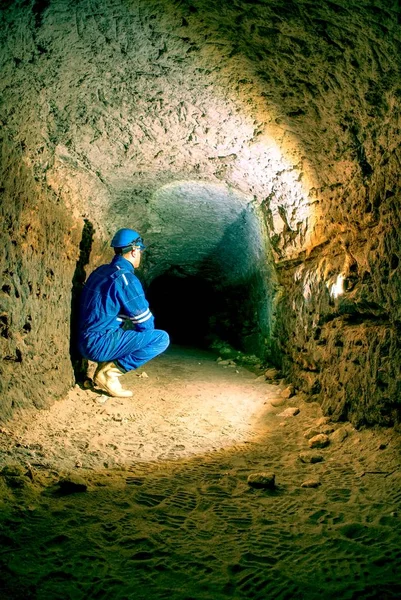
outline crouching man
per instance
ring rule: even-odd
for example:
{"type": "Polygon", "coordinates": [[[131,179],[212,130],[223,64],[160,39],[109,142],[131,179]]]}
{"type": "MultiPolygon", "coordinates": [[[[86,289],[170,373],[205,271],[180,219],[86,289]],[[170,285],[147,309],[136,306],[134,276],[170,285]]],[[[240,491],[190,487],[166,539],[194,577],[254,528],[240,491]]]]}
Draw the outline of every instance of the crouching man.
{"type": "Polygon", "coordinates": [[[116,253],[110,264],[102,265],[91,274],[86,282],[81,295],[79,325],[79,349],[83,357],[99,363],[94,378],[94,383],[113,397],[131,397],[133,392],[122,388],[119,378],[125,373],[139,367],[164,351],[169,346],[169,335],[164,331],[155,329],[153,316],[150,310],[141,284],[134,271],[140,264],[141,254],[145,247],[139,234],[131,229],[119,229],[110,243],[116,253]]]}

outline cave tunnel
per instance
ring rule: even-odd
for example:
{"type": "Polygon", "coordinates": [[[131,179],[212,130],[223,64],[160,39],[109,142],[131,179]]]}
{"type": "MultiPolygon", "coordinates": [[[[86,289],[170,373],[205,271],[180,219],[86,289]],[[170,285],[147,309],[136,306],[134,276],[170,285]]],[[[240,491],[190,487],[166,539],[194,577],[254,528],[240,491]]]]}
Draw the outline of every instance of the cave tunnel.
{"type": "Polygon", "coordinates": [[[263,234],[263,220],[251,198],[230,190],[227,186],[196,181],[184,181],[167,185],[157,190],[148,205],[148,219],[152,222],[147,238],[150,242],[144,258],[144,268],[148,289],[147,296],[158,327],[166,329],[174,342],[194,346],[207,347],[217,340],[224,340],[238,350],[263,356],[266,352],[264,345],[269,333],[269,315],[272,311],[275,279],[266,238],[263,234]]]}
{"type": "MultiPolygon", "coordinates": [[[[74,340],[79,293],[89,272],[113,258],[109,240],[119,228],[132,227],[142,235],[147,247],[138,273],[159,327],[167,329],[174,343],[204,349],[219,341],[277,371],[298,395],[304,395],[332,423],[348,422],[358,429],[384,427],[396,432],[401,423],[401,185],[401,73],[400,8],[398,0],[161,0],[4,0],[0,5],[1,71],[0,229],[2,237],[0,307],[0,419],[3,426],[24,408],[43,415],[78,387],[74,340]]],[[[333,545],[347,538],[368,552],[369,540],[359,522],[341,530],[333,545]]],[[[306,527],[336,528],[340,522],[316,505],[306,527]]],[[[249,553],[231,568],[236,574],[264,558],[249,553]]],[[[332,494],[335,502],[346,504],[348,472],[332,494]]],[[[236,597],[262,598],[262,581],[253,581],[255,595],[247,595],[246,581],[236,597]]],[[[398,531],[387,513],[383,518],[390,537],[398,531]]],[[[369,597],[401,597],[399,587],[394,596],[387,589],[369,597]]],[[[142,504],[157,506],[157,488],[142,504]]],[[[235,523],[245,530],[250,521],[237,514],[235,523]]],[[[297,597],[301,584],[294,587],[280,597],[297,597]]],[[[231,596],[224,590],[212,600],[231,596]]],[[[142,479],[130,482],[140,489],[142,479]]]]}
{"type": "Polygon", "coordinates": [[[258,334],[258,321],[254,317],[253,312],[247,315],[242,305],[243,301],[249,294],[249,289],[246,284],[238,286],[235,292],[230,288],[223,288],[219,290],[214,283],[198,276],[186,276],[172,268],[170,272],[166,273],[153,280],[148,289],[147,295],[157,327],[167,331],[173,344],[205,348],[213,347],[213,342],[217,340],[224,340],[230,345],[240,351],[244,352],[259,351],[261,346],[257,344],[258,334]]]}
{"type": "Polygon", "coordinates": [[[195,294],[191,281],[213,290],[217,312],[207,319],[219,323],[220,334],[278,366],[299,390],[315,395],[327,415],[361,424],[395,424],[399,419],[400,366],[399,353],[399,150],[399,11],[397,2],[326,2],[314,7],[302,0],[222,3],[221,13],[213,3],[166,0],[105,3],[78,1],[72,6],[60,0],[45,2],[7,2],[2,4],[2,223],[4,244],[2,258],[2,416],[11,416],[14,406],[47,406],[49,388],[52,398],[62,397],[74,382],[69,344],[71,303],[84,223],[92,223],[95,233],[88,263],[79,267],[82,277],[111,257],[108,242],[116,229],[130,225],[140,232],[150,245],[141,275],[151,294],[167,280],[177,288],[187,281],[183,294],[195,294]],[[355,353],[363,352],[366,359],[353,359],[355,353]]]}

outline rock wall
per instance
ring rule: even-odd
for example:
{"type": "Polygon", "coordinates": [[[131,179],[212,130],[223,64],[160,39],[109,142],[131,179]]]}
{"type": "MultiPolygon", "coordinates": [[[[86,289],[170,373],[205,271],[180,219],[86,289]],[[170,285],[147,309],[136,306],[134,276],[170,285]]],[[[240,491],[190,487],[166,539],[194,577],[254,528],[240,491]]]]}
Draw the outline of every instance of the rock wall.
{"type": "Polygon", "coordinates": [[[365,130],[371,146],[367,155],[371,169],[368,173],[355,173],[351,186],[339,174],[337,186],[326,204],[326,220],[332,222],[330,238],[301,262],[290,264],[284,262],[281,267],[281,280],[286,290],[285,300],[280,305],[282,329],[277,333],[286,355],[284,359],[285,368],[296,384],[306,392],[314,394],[328,414],[338,419],[349,418],[356,424],[392,424],[400,420],[401,363],[400,320],[400,186],[399,115],[391,126],[379,125],[380,132],[366,125],[365,130]],[[380,135],[382,140],[391,140],[390,147],[374,147],[372,141],[380,135]],[[291,348],[284,341],[295,332],[295,343],[291,348]]]}
{"type": "Polygon", "coordinates": [[[73,382],[69,352],[71,301],[71,285],[79,241],[79,230],[74,228],[70,216],[51,191],[33,177],[31,170],[24,162],[22,150],[5,137],[2,141],[1,156],[2,178],[0,221],[2,245],[1,260],[1,288],[0,339],[2,358],[0,373],[1,416],[10,416],[13,408],[32,404],[37,407],[46,407],[52,399],[62,396],[73,382]]]}
{"type": "MultiPolygon", "coordinates": [[[[76,0],[3,2],[0,10],[2,163],[4,246],[2,267],[5,281],[1,297],[4,390],[0,416],[9,416],[13,403],[42,405],[72,385],[74,309],[84,274],[111,255],[106,243],[115,228],[130,225],[141,231],[153,249],[143,276],[148,284],[163,274],[158,267],[227,282],[227,295],[239,284],[219,265],[211,271],[195,269],[181,240],[201,238],[192,235],[208,212],[209,192],[176,197],[192,219],[173,224],[162,190],[221,187],[221,213],[236,211],[234,198],[242,197],[245,213],[258,216],[263,239],[257,245],[249,227],[237,228],[238,246],[248,248],[242,266],[264,259],[263,284],[249,286],[248,304],[257,306],[258,333],[244,331],[241,336],[264,341],[266,352],[300,388],[313,394],[335,418],[350,418],[356,423],[393,423],[399,419],[399,225],[400,109],[400,10],[397,0],[325,0],[317,4],[304,0],[224,0],[220,2],[180,0],[76,0]],[[94,236],[91,250],[81,244],[87,237],[89,223],[94,236]],[[162,258],[167,248],[175,248],[174,264],[162,258]]],[[[232,266],[238,250],[226,231],[204,237],[210,256],[217,256],[222,244],[232,266]]],[[[238,307],[233,295],[227,305],[238,307]]]]}

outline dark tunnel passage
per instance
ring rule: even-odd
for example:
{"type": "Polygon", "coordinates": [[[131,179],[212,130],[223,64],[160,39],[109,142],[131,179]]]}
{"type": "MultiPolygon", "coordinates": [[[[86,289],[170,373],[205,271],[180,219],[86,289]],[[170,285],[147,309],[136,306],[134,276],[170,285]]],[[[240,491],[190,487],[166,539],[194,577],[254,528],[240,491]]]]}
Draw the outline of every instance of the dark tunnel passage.
{"type": "MultiPolygon", "coordinates": [[[[172,343],[197,348],[210,348],[216,343],[227,343],[236,350],[261,355],[260,345],[261,329],[259,321],[260,316],[255,309],[257,298],[256,286],[249,280],[234,286],[222,286],[213,280],[209,280],[199,275],[180,274],[173,268],[152,281],[147,291],[147,295],[151,309],[155,317],[155,326],[168,332],[172,343]]],[[[260,304],[265,305],[269,300],[263,295],[260,304]]]]}
{"type": "Polygon", "coordinates": [[[72,280],[71,301],[70,347],[71,362],[72,364],[76,381],[83,381],[86,375],[87,361],[80,356],[77,347],[78,333],[76,325],[79,308],[79,303],[82,290],[87,275],[85,267],[88,265],[93,243],[94,231],[93,224],[86,218],[82,232],[82,237],[79,248],[80,252],[72,280]]]}
{"type": "Polygon", "coordinates": [[[172,272],[168,272],[155,279],[148,288],[147,294],[152,311],[155,317],[156,327],[168,331],[172,343],[203,348],[208,346],[214,333],[213,325],[216,320],[215,316],[219,306],[219,298],[212,284],[204,279],[196,276],[177,276],[172,272]]]}

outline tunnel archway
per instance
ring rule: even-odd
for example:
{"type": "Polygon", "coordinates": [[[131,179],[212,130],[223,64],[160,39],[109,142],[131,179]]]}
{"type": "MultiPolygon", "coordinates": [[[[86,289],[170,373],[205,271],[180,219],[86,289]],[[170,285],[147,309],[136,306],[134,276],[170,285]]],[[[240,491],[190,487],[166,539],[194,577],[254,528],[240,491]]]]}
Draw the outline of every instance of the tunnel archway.
{"type": "Polygon", "coordinates": [[[171,333],[173,341],[181,341],[187,344],[204,346],[219,338],[240,350],[266,357],[266,342],[271,330],[276,289],[276,277],[261,214],[250,198],[224,185],[205,182],[181,181],[159,188],[149,203],[147,216],[150,223],[145,240],[149,247],[145,254],[143,272],[151,307],[155,314],[157,326],[164,327],[171,333]]]}

